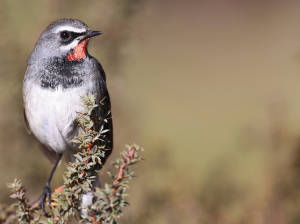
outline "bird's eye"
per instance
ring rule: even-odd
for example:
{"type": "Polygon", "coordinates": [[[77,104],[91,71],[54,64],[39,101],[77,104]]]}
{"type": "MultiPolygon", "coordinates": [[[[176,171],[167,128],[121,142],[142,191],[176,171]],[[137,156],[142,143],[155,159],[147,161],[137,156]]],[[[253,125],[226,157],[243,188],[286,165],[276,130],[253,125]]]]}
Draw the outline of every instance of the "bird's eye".
{"type": "Polygon", "coordinates": [[[60,37],[64,40],[68,39],[70,37],[70,33],[66,31],[62,31],[60,34],[60,37]]]}

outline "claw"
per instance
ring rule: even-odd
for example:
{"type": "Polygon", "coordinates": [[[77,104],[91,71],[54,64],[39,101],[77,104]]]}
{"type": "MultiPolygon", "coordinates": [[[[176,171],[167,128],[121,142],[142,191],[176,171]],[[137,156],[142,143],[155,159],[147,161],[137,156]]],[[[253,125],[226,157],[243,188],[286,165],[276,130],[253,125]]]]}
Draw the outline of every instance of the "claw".
{"type": "Polygon", "coordinates": [[[48,202],[50,205],[51,201],[51,190],[47,183],[43,190],[43,192],[38,201],[39,203],[39,208],[41,208],[43,212],[43,215],[48,218],[52,217],[51,216],[51,215],[46,212],[45,209],[45,202],[46,198],[48,198],[48,202]]]}

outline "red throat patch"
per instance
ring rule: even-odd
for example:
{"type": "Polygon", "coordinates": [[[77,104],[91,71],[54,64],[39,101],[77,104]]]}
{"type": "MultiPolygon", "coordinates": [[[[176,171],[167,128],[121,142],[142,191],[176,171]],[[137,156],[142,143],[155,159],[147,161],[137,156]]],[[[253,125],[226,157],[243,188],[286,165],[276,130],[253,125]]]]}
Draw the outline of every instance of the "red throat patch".
{"type": "Polygon", "coordinates": [[[85,58],[86,58],[86,54],[87,46],[89,39],[87,39],[85,40],[80,43],[74,48],[73,52],[68,53],[66,57],[66,58],[68,61],[72,61],[76,60],[79,61],[85,58]]]}

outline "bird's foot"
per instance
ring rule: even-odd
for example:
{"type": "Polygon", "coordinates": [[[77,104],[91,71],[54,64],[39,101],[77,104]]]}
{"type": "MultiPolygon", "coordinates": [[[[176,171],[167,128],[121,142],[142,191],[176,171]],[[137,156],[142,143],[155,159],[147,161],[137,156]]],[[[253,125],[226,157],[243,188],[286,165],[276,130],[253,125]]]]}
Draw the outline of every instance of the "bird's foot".
{"type": "Polygon", "coordinates": [[[45,200],[48,199],[48,202],[50,205],[51,201],[51,190],[48,184],[47,183],[43,190],[43,192],[38,201],[39,203],[39,208],[42,209],[43,213],[44,216],[48,218],[52,216],[46,212],[45,209],[45,200]]]}

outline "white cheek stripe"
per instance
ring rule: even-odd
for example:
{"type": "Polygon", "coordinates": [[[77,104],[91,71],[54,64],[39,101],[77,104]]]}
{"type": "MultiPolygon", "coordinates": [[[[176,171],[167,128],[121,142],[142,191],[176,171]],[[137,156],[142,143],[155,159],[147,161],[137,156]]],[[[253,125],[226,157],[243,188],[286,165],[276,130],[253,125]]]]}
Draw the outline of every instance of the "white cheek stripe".
{"type": "Polygon", "coordinates": [[[61,46],[59,49],[64,51],[68,50],[67,51],[75,48],[79,42],[79,40],[75,40],[77,39],[74,40],[69,44],[65,46],[61,46]]]}
{"type": "Polygon", "coordinates": [[[53,33],[57,33],[64,30],[78,33],[82,33],[87,31],[87,30],[83,28],[81,29],[66,25],[67,26],[60,26],[54,29],[53,32],[53,33]]]}

